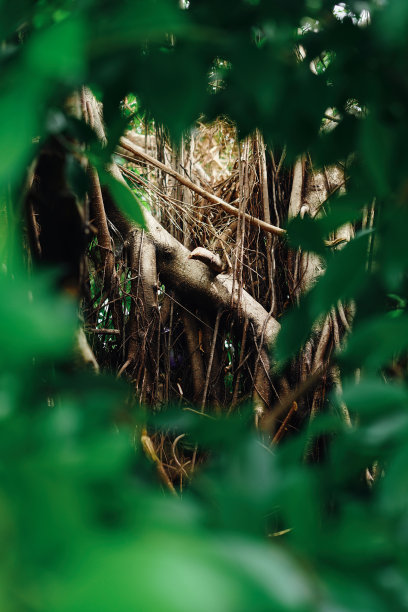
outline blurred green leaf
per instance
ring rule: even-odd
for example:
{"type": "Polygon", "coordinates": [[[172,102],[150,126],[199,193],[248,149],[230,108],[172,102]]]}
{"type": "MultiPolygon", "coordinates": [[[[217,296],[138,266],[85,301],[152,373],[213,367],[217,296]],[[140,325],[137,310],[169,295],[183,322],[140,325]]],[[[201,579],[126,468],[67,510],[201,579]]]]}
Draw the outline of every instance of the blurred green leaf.
{"type": "Polygon", "coordinates": [[[319,254],[324,255],[326,250],[324,243],[324,236],[317,222],[308,216],[303,218],[297,217],[290,221],[287,227],[288,236],[288,240],[291,247],[296,247],[301,248],[306,251],[311,251],[319,254]]]}
{"type": "Polygon", "coordinates": [[[100,175],[102,184],[107,186],[115,202],[128,219],[136,223],[141,228],[145,228],[145,222],[142,210],[142,205],[137,198],[134,192],[124,183],[114,177],[107,171],[103,171],[100,175]]]}
{"type": "Polygon", "coordinates": [[[0,292],[3,297],[0,303],[0,333],[5,349],[1,354],[0,363],[4,366],[27,364],[34,358],[41,359],[64,356],[72,350],[74,339],[74,331],[77,324],[75,303],[67,297],[58,296],[52,288],[51,279],[45,276],[38,276],[29,281],[21,277],[12,279],[2,273],[0,277],[0,292]]]}
{"type": "Polygon", "coordinates": [[[361,324],[356,326],[348,341],[347,345],[340,358],[346,361],[349,367],[358,367],[363,366],[368,370],[376,370],[390,363],[393,359],[397,358],[402,351],[407,349],[408,345],[408,317],[405,315],[395,318],[388,314],[365,320],[361,324]]]}
{"type": "Polygon", "coordinates": [[[70,83],[75,86],[83,77],[86,69],[85,58],[86,31],[82,20],[76,16],[65,20],[48,28],[38,31],[31,40],[27,52],[27,71],[35,74],[35,79],[57,79],[61,82],[70,83]]]}

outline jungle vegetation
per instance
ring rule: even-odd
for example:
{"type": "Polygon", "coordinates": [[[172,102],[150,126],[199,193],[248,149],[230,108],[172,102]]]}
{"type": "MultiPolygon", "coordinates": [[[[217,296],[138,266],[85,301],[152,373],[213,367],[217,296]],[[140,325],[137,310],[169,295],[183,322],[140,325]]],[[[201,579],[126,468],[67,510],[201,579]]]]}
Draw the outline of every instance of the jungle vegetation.
{"type": "Polygon", "coordinates": [[[390,612],[408,608],[408,291],[406,234],[408,226],[408,4],[402,0],[372,0],[335,3],[327,0],[131,0],[17,0],[2,4],[0,61],[2,69],[0,104],[0,341],[0,608],[2,612],[316,612],[390,612]]]}

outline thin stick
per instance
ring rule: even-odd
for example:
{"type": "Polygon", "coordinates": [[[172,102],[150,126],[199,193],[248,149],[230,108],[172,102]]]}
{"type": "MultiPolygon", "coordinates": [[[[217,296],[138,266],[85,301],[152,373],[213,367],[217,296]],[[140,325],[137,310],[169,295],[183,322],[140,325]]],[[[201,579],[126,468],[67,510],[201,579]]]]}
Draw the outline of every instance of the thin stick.
{"type": "Polygon", "coordinates": [[[244,359],[244,354],[246,342],[247,333],[248,325],[248,318],[245,318],[242,335],[241,343],[241,347],[239,359],[239,363],[236,374],[236,379],[233,394],[231,405],[229,412],[234,408],[237,402],[239,390],[239,385],[242,371],[242,367],[244,359]]]}
{"type": "Polygon", "coordinates": [[[287,426],[290,419],[295,411],[297,411],[298,407],[297,402],[293,400],[292,406],[287,414],[285,418],[274,437],[272,441],[272,444],[277,444],[283,436],[284,434],[287,430],[287,426]]]}
{"type": "Polygon", "coordinates": [[[264,431],[272,431],[276,420],[281,414],[283,414],[292,407],[293,403],[299,399],[305,393],[318,384],[325,373],[326,373],[328,365],[317,370],[308,378],[295,389],[280,400],[275,406],[270,413],[264,417],[261,423],[261,429],[264,431]]]}
{"type": "Polygon", "coordinates": [[[102,328],[96,329],[97,328],[93,329],[86,329],[86,332],[91,333],[103,335],[121,335],[121,333],[119,329],[106,329],[102,328]]]}
{"type": "Polygon", "coordinates": [[[166,472],[154,448],[153,442],[145,429],[143,429],[141,437],[141,441],[143,449],[147,457],[156,464],[157,471],[160,477],[163,482],[173,495],[177,496],[175,489],[166,472]]]}
{"type": "Polygon", "coordinates": [[[214,356],[216,343],[217,339],[220,320],[222,315],[222,311],[220,309],[217,313],[212,342],[210,356],[209,360],[207,373],[203,395],[201,407],[201,412],[204,412],[205,404],[210,380],[211,372],[214,356]]]}

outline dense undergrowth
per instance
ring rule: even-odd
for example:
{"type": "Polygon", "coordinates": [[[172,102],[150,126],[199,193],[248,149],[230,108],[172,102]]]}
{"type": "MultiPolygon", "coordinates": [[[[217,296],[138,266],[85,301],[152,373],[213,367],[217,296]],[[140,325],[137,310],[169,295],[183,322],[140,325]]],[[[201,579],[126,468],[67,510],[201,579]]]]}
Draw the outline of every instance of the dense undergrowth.
{"type": "MultiPolygon", "coordinates": [[[[407,276],[407,155],[406,2],[350,2],[333,10],[333,2],[195,2],[74,2],[21,2],[2,6],[0,169],[1,196],[0,357],[0,529],[3,553],[0,562],[0,607],[4,612],[175,611],[402,611],[408,607],[408,497],[407,276]],[[127,123],[118,108],[130,91],[135,93],[145,111],[177,141],[201,113],[208,121],[226,113],[236,123],[242,138],[260,128],[266,143],[286,150],[288,167],[306,150],[318,168],[342,161],[348,189],[332,194],[320,218],[293,219],[287,226],[290,246],[323,258],[325,272],[281,319],[282,327],[272,351],[274,381],[287,376],[289,364],[337,304],[351,304],[353,325],[323,368],[311,370],[300,385],[287,391],[255,430],[251,400],[227,415],[225,409],[203,414],[191,403],[165,403],[156,411],[137,401],[133,384],[105,373],[95,374],[77,366],[78,290],[71,282],[86,244],[75,241],[76,220],[63,212],[84,199],[88,185],[82,162],[86,157],[102,177],[127,123]],[[37,265],[24,204],[32,191],[34,160],[51,152],[56,171],[36,189],[45,199],[62,167],[65,187],[59,191],[58,214],[51,205],[41,230],[56,238],[47,245],[53,255],[61,245],[78,258],[65,268],[54,258],[37,265]],[[193,477],[185,478],[183,492],[159,483],[156,451],[150,440],[155,432],[165,432],[174,441],[181,434],[186,455],[200,454],[193,477]],[[297,434],[271,445],[280,409],[288,409],[323,381],[331,368],[331,392],[297,434]],[[66,99],[87,84],[103,101],[108,145],[103,148],[90,126],[72,114],[66,99]],[[357,232],[342,249],[326,248],[334,230],[352,222],[357,232]],[[319,446],[319,461],[310,450],[319,446]]],[[[141,220],[137,201],[106,177],[119,206],[141,220]]]]}

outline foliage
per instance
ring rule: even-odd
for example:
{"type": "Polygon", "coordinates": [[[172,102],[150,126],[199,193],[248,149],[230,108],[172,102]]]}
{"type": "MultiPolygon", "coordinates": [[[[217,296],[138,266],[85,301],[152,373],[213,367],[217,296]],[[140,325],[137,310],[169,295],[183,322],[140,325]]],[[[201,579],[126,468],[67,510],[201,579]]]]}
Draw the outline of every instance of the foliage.
{"type": "MultiPolygon", "coordinates": [[[[402,611],[408,607],[407,573],[408,403],[406,352],[408,342],[406,313],[407,293],[407,80],[406,73],[408,5],[402,0],[346,3],[336,17],[328,0],[197,2],[179,4],[165,0],[108,2],[91,0],[18,2],[2,6],[0,169],[1,207],[1,308],[0,435],[1,439],[0,518],[3,552],[0,568],[0,602],[3,612],[29,611],[182,610],[402,611]],[[108,378],[72,372],[72,347],[77,314],[71,299],[57,294],[52,279],[26,268],[21,245],[21,202],[28,167],[49,135],[73,143],[80,132],[99,168],[108,161],[126,122],[118,105],[131,92],[137,95],[142,111],[167,125],[175,139],[201,114],[210,119],[224,113],[238,124],[242,136],[259,127],[271,143],[286,144],[289,159],[306,150],[323,164],[342,158],[347,169],[347,193],[333,196],[322,219],[289,225],[289,240],[326,258],[326,273],[284,321],[275,354],[282,368],[306,340],[314,325],[339,300],[353,300],[356,314],[349,340],[336,359],[343,375],[344,390],[333,394],[328,412],[315,420],[304,434],[272,450],[252,432],[245,409],[236,420],[169,412],[161,426],[189,433],[189,443],[209,450],[209,461],[181,499],[174,499],[153,485],[156,477],[139,441],[146,416],[133,406],[128,387],[108,378]],[[66,99],[84,84],[90,84],[103,101],[110,145],[102,150],[93,134],[67,111],[66,99]],[[361,224],[354,241],[334,254],[321,247],[332,230],[350,220],[361,224]],[[317,465],[303,460],[315,436],[330,440],[325,458],[317,465]],[[363,230],[364,210],[376,202],[374,231],[363,230]],[[354,425],[347,428],[338,417],[345,403],[354,425]],[[377,479],[368,487],[363,474],[374,463],[377,479]],[[330,130],[324,117],[328,108],[336,112],[336,126],[330,130]],[[362,8],[370,10],[370,22],[357,23],[362,8]],[[301,46],[307,57],[301,62],[295,50],[301,46]],[[317,74],[309,66],[317,58],[317,74]],[[215,74],[218,87],[210,86],[215,74]]],[[[126,192],[124,209],[133,205],[126,192]]]]}

